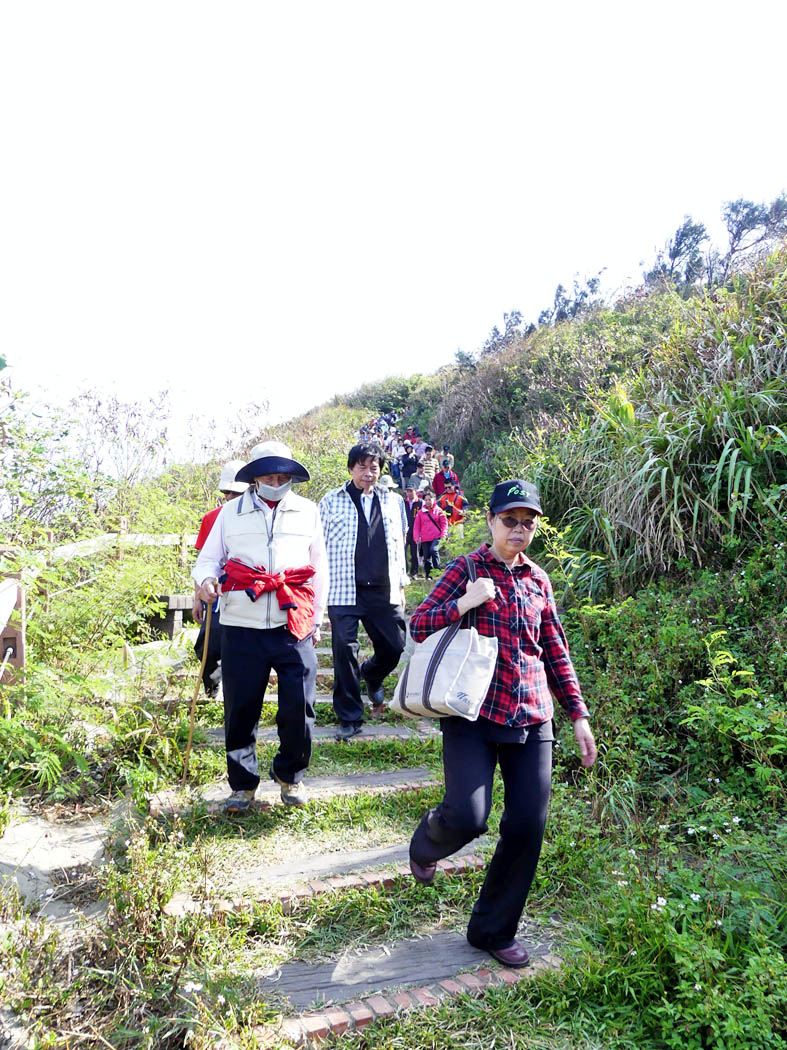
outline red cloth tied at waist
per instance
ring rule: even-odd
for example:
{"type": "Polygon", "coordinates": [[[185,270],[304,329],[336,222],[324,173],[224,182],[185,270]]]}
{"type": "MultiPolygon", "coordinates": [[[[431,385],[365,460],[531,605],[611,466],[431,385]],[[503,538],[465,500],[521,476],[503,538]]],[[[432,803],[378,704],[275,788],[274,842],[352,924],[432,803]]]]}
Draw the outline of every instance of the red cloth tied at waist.
{"type": "Polygon", "coordinates": [[[275,591],[280,610],[287,610],[288,630],[299,640],[306,638],[313,630],[314,599],[315,590],[308,582],[314,575],[316,570],[312,565],[295,568],[289,568],[278,574],[269,573],[262,566],[250,567],[235,559],[229,559],[224,567],[224,572],[219,579],[223,592],[243,589],[254,603],[265,592],[275,591]]]}

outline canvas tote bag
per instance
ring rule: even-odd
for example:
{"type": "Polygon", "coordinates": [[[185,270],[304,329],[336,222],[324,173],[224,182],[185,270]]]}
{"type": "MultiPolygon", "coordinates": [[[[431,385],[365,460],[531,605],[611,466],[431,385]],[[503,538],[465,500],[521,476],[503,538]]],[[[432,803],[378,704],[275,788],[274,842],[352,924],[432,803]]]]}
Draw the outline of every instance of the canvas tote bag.
{"type": "MultiPolygon", "coordinates": [[[[471,721],[476,721],[492,680],[498,651],[498,639],[480,635],[475,626],[475,608],[466,614],[471,626],[460,630],[464,617],[448,627],[434,633],[416,647],[397,684],[390,708],[407,716],[436,718],[460,716],[471,721]]],[[[470,583],[476,579],[475,565],[470,558],[464,557],[470,583]]]]}

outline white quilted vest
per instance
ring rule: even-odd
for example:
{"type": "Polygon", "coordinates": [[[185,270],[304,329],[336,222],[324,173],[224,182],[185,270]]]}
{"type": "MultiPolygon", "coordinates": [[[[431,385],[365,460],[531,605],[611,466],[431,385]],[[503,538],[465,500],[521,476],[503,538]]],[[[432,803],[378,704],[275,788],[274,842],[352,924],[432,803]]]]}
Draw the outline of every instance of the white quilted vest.
{"type": "MultiPolygon", "coordinates": [[[[271,527],[264,511],[255,509],[250,493],[245,493],[224,510],[224,530],[228,559],[234,558],[251,567],[262,566],[270,572],[278,573],[287,568],[296,568],[310,563],[310,548],[317,529],[318,511],[314,503],[290,491],[279,503],[271,527]]],[[[266,592],[254,603],[243,590],[224,592],[221,599],[221,624],[266,629],[287,625],[287,611],[280,609],[274,592],[266,592]]]]}

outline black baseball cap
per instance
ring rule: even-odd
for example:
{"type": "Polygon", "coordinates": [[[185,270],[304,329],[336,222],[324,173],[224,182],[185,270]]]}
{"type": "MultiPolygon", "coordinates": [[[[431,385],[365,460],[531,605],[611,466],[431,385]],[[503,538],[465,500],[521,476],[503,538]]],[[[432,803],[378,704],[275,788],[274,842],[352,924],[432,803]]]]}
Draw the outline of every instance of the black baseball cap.
{"type": "Polygon", "coordinates": [[[537,488],[534,484],[520,479],[514,479],[498,483],[493,490],[488,509],[493,513],[498,513],[505,510],[519,507],[533,510],[540,514],[543,513],[537,488]]]}

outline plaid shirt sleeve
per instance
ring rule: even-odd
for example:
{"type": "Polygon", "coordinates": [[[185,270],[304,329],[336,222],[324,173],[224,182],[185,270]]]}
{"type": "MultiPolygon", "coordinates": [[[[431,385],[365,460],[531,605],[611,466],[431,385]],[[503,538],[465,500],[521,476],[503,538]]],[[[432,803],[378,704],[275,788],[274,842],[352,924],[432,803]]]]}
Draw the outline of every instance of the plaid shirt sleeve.
{"type": "Polygon", "coordinates": [[[546,600],[546,604],[541,616],[539,641],[543,649],[543,661],[550,689],[572,719],[589,717],[589,712],[583,700],[580,685],[570,657],[569,648],[563,627],[558,614],[551,583],[546,573],[540,571],[538,581],[546,600]]]}

